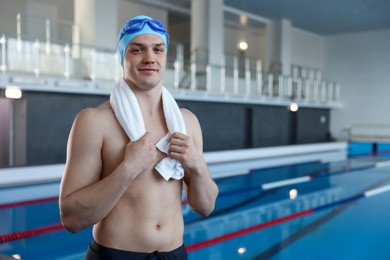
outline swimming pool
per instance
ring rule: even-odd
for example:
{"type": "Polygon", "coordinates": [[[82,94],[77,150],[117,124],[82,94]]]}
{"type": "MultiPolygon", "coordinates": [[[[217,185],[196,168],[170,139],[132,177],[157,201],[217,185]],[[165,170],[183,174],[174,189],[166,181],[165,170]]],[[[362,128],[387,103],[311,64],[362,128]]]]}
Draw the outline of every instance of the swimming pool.
{"type": "Polygon", "coordinates": [[[390,251],[388,247],[388,242],[390,238],[390,225],[387,220],[390,215],[390,208],[385,206],[390,199],[390,192],[384,192],[376,196],[366,197],[359,196],[362,192],[383,187],[390,184],[390,167],[359,170],[335,171],[328,176],[315,178],[311,181],[275,189],[268,193],[260,192],[254,195],[257,199],[242,203],[230,211],[206,220],[186,226],[186,244],[193,244],[200,243],[191,254],[192,259],[370,259],[390,259],[390,251]],[[296,189],[298,196],[294,199],[290,199],[290,191],[296,189]],[[205,245],[201,242],[211,238],[215,238],[205,245]]]}
{"type": "MultiPolygon", "coordinates": [[[[365,259],[390,259],[390,250],[387,245],[390,240],[390,207],[386,206],[390,198],[390,169],[386,155],[376,156],[353,157],[348,160],[324,163],[317,161],[259,169],[252,169],[249,174],[220,178],[216,180],[220,190],[215,210],[211,216],[204,219],[193,213],[183,200],[183,213],[186,225],[184,237],[190,259],[365,259]]],[[[42,197],[33,201],[0,204],[0,252],[7,255],[18,254],[24,259],[82,259],[85,251],[91,239],[90,227],[77,234],[72,234],[58,227],[59,221],[58,204],[55,196],[47,198],[43,195],[59,189],[58,183],[49,183],[0,189],[0,196],[14,196],[27,191],[31,193],[42,193],[42,197]]]]}

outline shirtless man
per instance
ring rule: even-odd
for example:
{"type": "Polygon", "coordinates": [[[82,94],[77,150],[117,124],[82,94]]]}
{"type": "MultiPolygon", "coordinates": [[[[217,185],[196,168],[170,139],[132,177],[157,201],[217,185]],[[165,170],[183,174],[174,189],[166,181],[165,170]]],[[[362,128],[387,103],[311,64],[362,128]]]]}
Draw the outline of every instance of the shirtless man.
{"type": "Polygon", "coordinates": [[[191,208],[203,216],[207,216],[213,211],[218,191],[217,185],[211,178],[202,154],[202,135],[200,126],[196,116],[186,109],[181,110],[188,134],[176,132],[169,137],[169,157],[180,161],[184,168],[184,179],[165,181],[154,169],[155,165],[167,155],[158,151],[155,145],[168,131],[162,108],[162,80],[166,65],[166,59],[169,37],[162,24],[145,16],[138,16],[128,21],[121,30],[122,36],[130,35],[131,40],[122,50],[118,47],[124,74],[124,79],[137,98],[145,124],[146,134],[136,141],[130,140],[117,120],[109,101],[95,108],[88,108],[80,112],[74,122],[68,141],[67,160],[60,193],[60,210],[62,222],[65,228],[72,232],[77,232],[93,224],[93,239],[86,255],[86,259],[145,259],[149,257],[162,255],[168,259],[188,259],[183,242],[184,225],[181,208],[182,188],[184,183],[187,200],[191,208]],[[142,22],[133,23],[137,19],[142,22]]]}

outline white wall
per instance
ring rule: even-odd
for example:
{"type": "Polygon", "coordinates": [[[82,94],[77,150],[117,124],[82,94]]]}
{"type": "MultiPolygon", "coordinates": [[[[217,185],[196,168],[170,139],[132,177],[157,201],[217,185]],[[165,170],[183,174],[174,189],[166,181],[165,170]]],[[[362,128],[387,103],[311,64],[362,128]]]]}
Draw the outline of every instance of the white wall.
{"type": "MultiPolygon", "coordinates": [[[[74,18],[74,0],[24,0],[27,2],[25,3],[33,4],[33,2],[40,3],[40,5],[45,5],[50,6],[56,9],[57,18],[61,20],[72,22],[73,22],[74,18]]],[[[45,17],[45,9],[41,9],[39,13],[34,13],[36,14],[45,17]]]]}
{"type": "Polygon", "coordinates": [[[18,12],[45,17],[51,14],[47,14],[46,11],[45,6],[49,6],[56,9],[57,17],[58,19],[68,21],[73,21],[74,17],[73,15],[74,7],[73,9],[74,0],[0,0],[0,8],[4,10],[8,10],[11,12],[18,12]],[[37,8],[31,9],[31,6],[35,5],[36,3],[36,7],[40,6],[44,6],[44,8],[40,10],[37,8]]]}
{"type": "Polygon", "coordinates": [[[51,40],[59,40],[65,42],[71,42],[72,28],[71,24],[74,22],[74,0],[0,0],[0,30],[11,35],[16,35],[16,16],[19,12],[21,15],[21,31],[24,36],[29,35],[35,40],[37,38],[43,41],[46,41],[45,28],[45,20],[49,18],[51,27],[51,40]]]}
{"type": "Polygon", "coordinates": [[[266,56],[265,53],[266,48],[265,33],[264,29],[260,29],[259,31],[255,33],[250,31],[241,30],[230,27],[225,26],[224,39],[224,52],[231,54],[237,54],[237,56],[239,52],[238,47],[239,41],[246,41],[248,44],[248,48],[246,51],[246,56],[252,58],[264,60],[266,56]]]}
{"type": "MultiPolygon", "coordinates": [[[[291,34],[290,43],[287,47],[290,54],[290,63],[288,66],[292,64],[315,69],[322,69],[323,63],[323,55],[324,51],[323,42],[324,38],[319,35],[302,30],[297,28],[291,27],[291,34]]],[[[240,30],[225,26],[225,38],[224,49],[226,53],[234,53],[238,54],[238,50],[237,46],[240,41],[244,40],[248,43],[249,47],[246,53],[247,56],[253,58],[257,58],[261,60],[263,65],[263,70],[268,70],[267,65],[270,62],[269,59],[276,54],[266,53],[272,51],[272,46],[266,46],[269,44],[267,37],[270,37],[270,34],[266,32],[266,27],[260,29],[255,33],[252,31],[248,31],[241,29],[240,30]]],[[[278,48],[280,51],[280,45],[278,48]]]]}
{"type": "Polygon", "coordinates": [[[322,68],[323,41],[323,37],[315,34],[304,31],[299,29],[294,28],[292,29],[291,52],[291,64],[312,68],[318,69],[322,68]]]}
{"type": "Polygon", "coordinates": [[[325,38],[324,47],[324,73],[331,78],[340,82],[341,86],[341,98],[343,105],[342,109],[332,110],[331,117],[331,133],[337,138],[344,138],[342,129],[354,124],[371,124],[390,125],[390,118],[389,114],[390,108],[390,30],[380,30],[376,31],[330,36],[325,38]]]}

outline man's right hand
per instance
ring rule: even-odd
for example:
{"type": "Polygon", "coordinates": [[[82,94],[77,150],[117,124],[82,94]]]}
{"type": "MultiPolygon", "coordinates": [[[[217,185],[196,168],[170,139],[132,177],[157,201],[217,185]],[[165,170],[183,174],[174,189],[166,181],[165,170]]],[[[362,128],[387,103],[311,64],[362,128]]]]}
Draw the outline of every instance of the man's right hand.
{"type": "Polygon", "coordinates": [[[131,141],[127,144],[124,157],[124,161],[125,166],[134,171],[137,175],[143,172],[147,169],[153,166],[157,163],[158,157],[158,151],[155,145],[152,141],[152,135],[150,132],[146,132],[141,138],[133,142],[131,141]]]}

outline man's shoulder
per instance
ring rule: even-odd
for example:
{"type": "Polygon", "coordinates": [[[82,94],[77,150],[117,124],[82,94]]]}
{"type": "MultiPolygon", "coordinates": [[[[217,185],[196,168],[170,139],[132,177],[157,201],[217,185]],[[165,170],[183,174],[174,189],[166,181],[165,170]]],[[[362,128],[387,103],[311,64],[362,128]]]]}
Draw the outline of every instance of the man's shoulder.
{"type": "Polygon", "coordinates": [[[100,124],[101,122],[105,122],[111,118],[113,118],[113,112],[111,108],[111,106],[109,102],[105,102],[96,107],[91,107],[85,108],[79,112],[76,119],[77,121],[81,121],[87,124],[100,124]]]}
{"type": "Polygon", "coordinates": [[[188,119],[193,120],[197,118],[196,115],[189,110],[185,108],[180,108],[180,110],[182,114],[184,119],[188,119]]]}
{"type": "Polygon", "coordinates": [[[79,115],[89,115],[94,116],[103,115],[107,113],[112,113],[112,109],[110,104],[108,100],[107,102],[102,103],[99,105],[95,107],[87,107],[83,109],[79,112],[79,115]]]}
{"type": "Polygon", "coordinates": [[[199,128],[199,123],[198,119],[194,113],[187,109],[183,108],[180,109],[180,110],[183,116],[183,118],[186,124],[187,129],[195,129],[199,128]]]}

